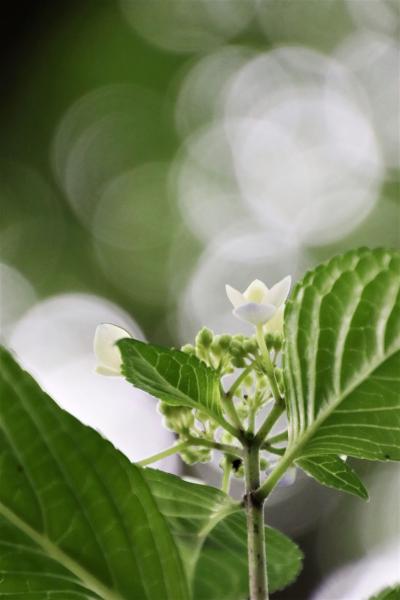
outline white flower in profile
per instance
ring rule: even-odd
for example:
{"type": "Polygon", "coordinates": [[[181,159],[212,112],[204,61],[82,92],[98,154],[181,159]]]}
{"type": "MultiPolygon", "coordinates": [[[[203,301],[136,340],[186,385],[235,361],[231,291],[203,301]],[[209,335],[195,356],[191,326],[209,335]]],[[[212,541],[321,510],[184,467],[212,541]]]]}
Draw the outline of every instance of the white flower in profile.
{"type": "Polygon", "coordinates": [[[121,339],[132,337],[125,329],[112,324],[104,323],[97,326],[94,338],[94,351],[97,361],[96,372],[103,375],[112,376],[121,376],[121,372],[122,360],[119,348],[115,343],[121,339]]]}
{"type": "Polygon", "coordinates": [[[289,293],[291,284],[291,277],[287,276],[270,288],[270,289],[261,281],[257,279],[253,281],[243,293],[226,284],[226,293],[234,308],[233,314],[242,320],[250,323],[256,326],[265,324],[269,321],[271,324],[271,331],[277,331],[282,327],[283,317],[283,307],[289,293]]]}

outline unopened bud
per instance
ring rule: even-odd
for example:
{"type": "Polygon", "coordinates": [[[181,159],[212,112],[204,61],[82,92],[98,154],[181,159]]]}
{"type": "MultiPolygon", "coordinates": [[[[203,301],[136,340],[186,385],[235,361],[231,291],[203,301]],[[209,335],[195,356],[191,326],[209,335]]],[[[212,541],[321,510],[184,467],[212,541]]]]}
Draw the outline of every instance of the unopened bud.
{"type": "Polygon", "coordinates": [[[195,348],[194,346],[190,344],[185,344],[187,345],[182,346],[181,351],[187,354],[194,355],[195,353],[195,348]]]}
{"type": "Polygon", "coordinates": [[[209,329],[207,327],[203,327],[198,333],[196,337],[195,342],[197,346],[202,346],[205,348],[209,348],[213,342],[214,336],[213,332],[209,329]]]}

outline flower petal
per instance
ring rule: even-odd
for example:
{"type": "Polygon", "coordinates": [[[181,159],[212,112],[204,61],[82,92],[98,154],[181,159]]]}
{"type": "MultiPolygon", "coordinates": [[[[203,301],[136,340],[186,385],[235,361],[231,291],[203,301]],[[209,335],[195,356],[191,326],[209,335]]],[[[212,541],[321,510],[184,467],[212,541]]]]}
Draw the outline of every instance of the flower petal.
{"type": "Polygon", "coordinates": [[[256,279],[250,284],[243,294],[247,301],[256,303],[260,304],[264,302],[269,291],[267,286],[260,280],[256,279]]]}
{"type": "Polygon", "coordinates": [[[97,326],[94,338],[94,350],[98,363],[97,371],[103,374],[112,375],[110,374],[121,375],[121,364],[122,364],[120,352],[118,348],[115,344],[118,340],[132,336],[125,330],[112,324],[101,324],[97,326]]]}
{"type": "Polygon", "coordinates": [[[95,372],[102,375],[107,376],[120,376],[122,371],[118,370],[110,369],[106,367],[100,365],[96,367],[95,372]]]}
{"type": "Polygon", "coordinates": [[[244,298],[243,294],[234,288],[229,285],[226,285],[225,287],[228,298],[234,307],[235,308],[239,307],[240,306],[245,303],[246,303],[246,299],[244,298]]]}
{"type": "Polygon", "coordinates": [[[269,291],[265,300],[266,303],[271,304],[278,308],[280,306],[285,302],[289,294],[291,283],[291,276],[287,276],[274,285],[269,291]]]}
{"type": "Polygon", "coordinates": [[[250,323],[254,325],[262,324],[267,322],[275,314],[276,308],[272,305],[260,304],[253,302],[249,302],[237,308],[233,312],[233,314],[242,320],[250,323]]]}

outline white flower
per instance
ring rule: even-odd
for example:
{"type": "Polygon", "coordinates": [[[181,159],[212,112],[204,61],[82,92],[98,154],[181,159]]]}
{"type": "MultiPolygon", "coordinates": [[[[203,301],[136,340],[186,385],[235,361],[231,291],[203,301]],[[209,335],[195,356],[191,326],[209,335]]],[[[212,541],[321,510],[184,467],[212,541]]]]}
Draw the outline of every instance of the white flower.
{"type": "Polygon", "coordinates": [[[291,277],[287,276],[277,283],[270,289],[261,281],[256,279],[250,284],[246,290],[242,293],[226,284],[226,293],[234,308],[233,314],[242,320],[257,326],[272,320],[273,330],[277,330],[280,326],[283,314],[283,306],[288,296],[291,284],[291,277]]]}
{"type": "Polygon", "coordinates": [[[112,324],[103,323],[97,326],[94,338],[94,352],[98,363],[96,368],[96,372],[103,375],[114,376],[120,376],[121,372],[122,360],[119,348],[116,346],[116,342],[124,338],[128,338],[132,337],[127,331],[122,328],[112,324]]]}

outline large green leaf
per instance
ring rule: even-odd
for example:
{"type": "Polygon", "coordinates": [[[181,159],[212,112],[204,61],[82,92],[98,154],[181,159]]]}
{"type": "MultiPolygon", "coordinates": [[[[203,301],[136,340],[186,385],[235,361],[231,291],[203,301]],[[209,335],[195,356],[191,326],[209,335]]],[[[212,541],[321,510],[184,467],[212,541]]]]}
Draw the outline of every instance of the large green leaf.
{"type": "MultiPolygon", "coordinates": [[[[193,600],[242,600],[248,592],[247,545],[247,534],[245,514],[242,508],[228,496],[219,490],[208,486],[186,482],[177,477],[152,469],[144,469],[145,476],[161,511],[166,518],[179,544],[193,587],[193,600]]],[[[288,538],[274,529],[266,527],[266,538],[269,584],[272,591],[286,587],[295,579],[301,569],[302,555],[297,546],[288,538]]]]}
{"type": "Polygon", "coordinates": [[[326,454],[343,454],[373,460],[400,460],[400,303],[399,299],[400,279],[400,254],[393,251],[360,249],[334,258],[306,275],[303,281],[297,285],[285,311],[285,331],[284,368],[289,420],[289,451],[292,456],[311,456],[326,454]]]}
{"type": "Polygon", "coordinates": [[[187,600],[189,596],[186,577],[178,549],[141,470],[133,465],[107,441],[58,407],[16,363],[4,349],[0,351],[0,598],[41,600],[47,598],[67,599],[100,597],[109,600],[136,599],[145,600],[187,600]]]}
{"type": "Polygon", "coordinates": [[[199,409],[218,419],[222,414],[219,379],[218,374],[194,356],[185,353],[174,349],[170,349],[126,338],[119,341],[118,346],[121,352],[123,363],[122,372],[133,385],[172,405],[185,406],[199,409]]]}
{"type": "MultiPolygon", "coordinates": [[[[246,519],[244,513],[236,513],[221,521],[210,533],[205,542],[197,564],[194,576],[193,592],[194,600],[241,600],[248,597],[248,570],[246,536],[246,519]]],[[[302,554],[298,547],[288,538],[281,533],[266,526],[266,546],[268,566],[268,582],[270,593],[288,586],[296,578],[301,570],[302,562],[302,554]]]]}
{"type": "Polygon", "coordinates": [[[324,456],[307,457],[296,461],[297,465],[323,485],[356,495],[364,499],[368,499],[368,493],[365,487],[353,469],[351,469],[340,457],[333,455],[322,455],[324,456]]]}

